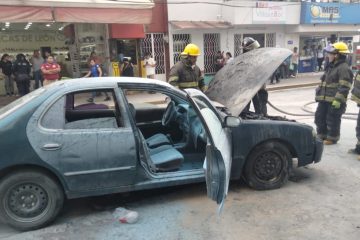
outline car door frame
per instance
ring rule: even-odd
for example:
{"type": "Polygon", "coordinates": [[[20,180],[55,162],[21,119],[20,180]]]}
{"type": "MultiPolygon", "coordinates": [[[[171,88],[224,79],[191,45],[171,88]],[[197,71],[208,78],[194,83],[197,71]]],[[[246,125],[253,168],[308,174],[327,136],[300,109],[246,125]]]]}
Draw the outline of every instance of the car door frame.
{"type": "Polygon", "coordinates": [[[194,89],[185,89],[186,94],[187,92],[187,97],[192,106],[197,113],[202,123],[207,135],[209,142],[206,149],[206,159],[204,164],[208,197],[210,198],[218,204],[220,204],[220,210],[224,203],[228,190],[230,178],[231,170],[232,152],[231,135],[231,131],[225,127],[223,122],[219,114],[214,106],[212,105],[210,100],[203,93],[198,90],[194,89]],[[227,143],[228,147],[227,149],[223,149],[223,146],[219,147],[211,133],[212,133],[208,125],[208,123],[195,100],[193,98],[198,96],[201,97],[205,102],[207,106],[214,114],[217,120],[218,120],[226,138],[221,141],[227,143]],[[227,164],[226,161],[230,161],[227,164]]]}

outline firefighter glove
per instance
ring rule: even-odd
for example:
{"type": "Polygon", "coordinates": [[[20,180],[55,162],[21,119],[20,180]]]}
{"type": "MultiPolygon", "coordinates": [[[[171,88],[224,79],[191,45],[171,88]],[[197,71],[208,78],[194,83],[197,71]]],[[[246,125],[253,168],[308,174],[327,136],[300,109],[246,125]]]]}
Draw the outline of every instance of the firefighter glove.
{"type": "Polygon", "coordinates": [[[339,100],[334,100],[332,103],[332,107],[336,109],[339,109],[341,105],[341,102],[337,101],[339,100]]]}

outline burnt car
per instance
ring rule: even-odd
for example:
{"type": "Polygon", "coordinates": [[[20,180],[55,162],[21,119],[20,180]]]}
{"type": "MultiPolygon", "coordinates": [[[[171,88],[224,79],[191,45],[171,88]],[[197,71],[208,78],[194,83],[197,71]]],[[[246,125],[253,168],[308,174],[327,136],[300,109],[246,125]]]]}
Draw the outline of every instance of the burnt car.
{"type": "MultiPolygon", "coordinates": [[[[243,178],[254,189],[271,189],[278,188],[286,182],[292,166],[292,159],[297,157],[299,167],[320,161],[323,147],[321,141],[317,140],[312,127],[301,123],[266,120],[243,120],[237,117],[241,107],[227,106],[231,114],[219,111],[205,94],[195,89],[180,90],[162,81],[137,78],[109,77],[105,78],[77,79],[61,81],[37,90],[0,109],[0,217],[3,222],[19,230],[30,230],[45,226],[55,219],[61,210],[64,200],[76,198],[173,186],[206,181],[208,197],[222,206],[228,190],[229,181],[243,178]],[[96,96],[93,102],[88,101],[91,96],[96,96]],[[110,100],[104,98],[104,93],[110,100]]],[[[269,76],[289,53],[278,49],[257,52],[264,55],[269,53],[277,55],[278,60],[269,64],[264,74],[269,76]]],[[[262,80],[253,79],[253,87],[237,97],[236,106],[249,100],[262,84],[262,80]],[[246,99],[239,100],[242,94],[246,99]]],[[[234,65],[226,67],[228,72],[233,68],[242,69],[246,61],[241,57],[234,61],[234,65]]],[[[214,96],[214,91],[224,83],[213,84],[208,92],[208,96],[214,96]]],[[[224,94],[218,94],[218,99],[213,99],[224,104],[224,94]]],[[[239,83],[245,77],[239,77],[239,83]]]]}

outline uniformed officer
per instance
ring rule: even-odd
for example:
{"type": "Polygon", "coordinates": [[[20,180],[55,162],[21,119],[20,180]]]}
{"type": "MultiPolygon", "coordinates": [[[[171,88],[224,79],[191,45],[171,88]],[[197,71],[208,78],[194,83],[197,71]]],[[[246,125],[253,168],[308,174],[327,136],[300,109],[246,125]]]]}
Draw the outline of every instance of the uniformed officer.
{"type": "Polygon", "coordinates": [[[170,73],[169,81],[168,82],[174,86],[178,87],[180,89],[191,88],[195,88],[204,91],[205,89],[204,79],[203,78],[200,69],[196,64],[197,58],[200,54],[200,48],[196,45],[191,43],[186,46],[184,50],[181,54],[181,60],[178,62],[171,68],[170,73]]]}
{"type": "Polygon", "coordinates": [[[338,42],[331,45],[330,48],[326,49],[327,55],[329,59],[329,63],[321,79],[321,84],[316,90],[316,95],[315,99],[318,103],[317,109],[315,115],[315,123],[317,127],[317,131],[318,137],[324,140],[324,144],[327,145],[336,144],[340,137],[340,132],[341,118],[346,109],[346,102],[348,94],[352,84],[353,75],[346,61],[346,56],[349,52],[347,45],[342,42],[338,42]]]}
{"type": "MultiPolygon", "coordinates": [[[[360,155],[360,71],[359,69],[355,77],[354,86],[352,92],[351,100],[352,100],[357,103],[358,108],[359,106],[359,111],[357,120],[356,131],[357,143],[355,146],[355,148],[350,150],[351,153],[354,153],[360,155]]],[[[358,158],[360,161],[360,156],[358,158]]]]}
{"type": "MultiPolygon", "coordinates": [[[[266,88],[265,84],[256,94],[252,99],[252,100],[254,107],[255,113],[264,115],[265,117],[267,114],[267,106],[266,106],[268,99],[268,93],[266,89],[266,88]]],[[[260,45],[257,40],[251,37],[245,37],[242,43],[243,53],[245,53],[258,48],[260,47],[260,45]]],[[[249,111],[251,102],[249,102],[243,111],[245,113],[249,111]]]]}

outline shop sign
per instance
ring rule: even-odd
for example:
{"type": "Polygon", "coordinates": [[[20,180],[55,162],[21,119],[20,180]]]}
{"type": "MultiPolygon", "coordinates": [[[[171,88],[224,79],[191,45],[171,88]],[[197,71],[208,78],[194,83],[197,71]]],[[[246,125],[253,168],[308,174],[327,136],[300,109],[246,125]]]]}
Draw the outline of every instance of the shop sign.
{"type": "Polygon", "coordinates": [[[285,23],[286,20],[285,13],[283,6],[279,5],[279,3],[265,2],[263,2],[259,1],[261,2],[256,2],[256,6],[253,10],[253,23],[263,23],[267,24],[280,23],[285,23]]]}
{"type": "Polygon", "coordinates": [[[308,3],[302,2],[301,13],[301,23],[306,24],[353,24],[360,23],[358,15],[360,11],[360,4],[340,3],[308,3]]]}
{"type": "Polygon", "coordinates": [[[294,44],[293,43],[293,40],[288,40],[287,44],[290,45],[294,44]]]}
{"type": "Polygon", "coordinates": [[[12,32],[8,33],[4,32],[1,32],[0,37],[0,42],[4,43],[11,42],[49,42],[64,41],[66,37],[62,34],[56,33],[24,33],[25,34],[20,33],[16,33],[12,32]]]}

